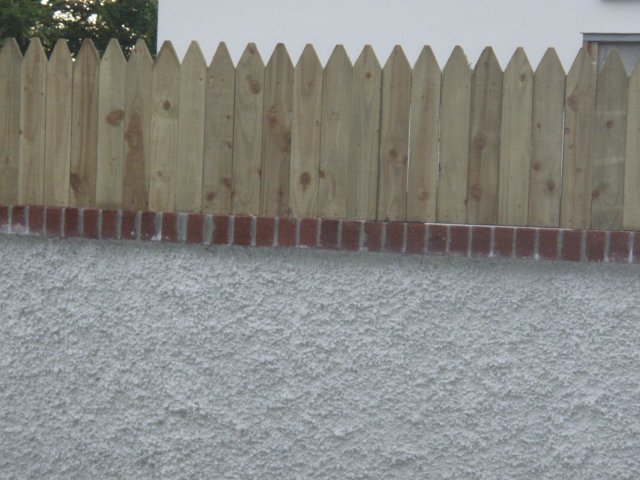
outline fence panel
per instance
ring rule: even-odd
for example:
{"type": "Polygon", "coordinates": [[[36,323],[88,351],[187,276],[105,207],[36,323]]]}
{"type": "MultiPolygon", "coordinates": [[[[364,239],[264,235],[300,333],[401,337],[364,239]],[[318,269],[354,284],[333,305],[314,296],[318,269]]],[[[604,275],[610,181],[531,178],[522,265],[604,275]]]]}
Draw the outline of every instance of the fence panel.
{"type": "Polygon", "coordinates": [[[640,62],[635,68],[629,81],[628,98],[628,106],[625,155],[625,172],[623,222],[623,228],[628,229],[640,229],[640,116],[640,62]]]}

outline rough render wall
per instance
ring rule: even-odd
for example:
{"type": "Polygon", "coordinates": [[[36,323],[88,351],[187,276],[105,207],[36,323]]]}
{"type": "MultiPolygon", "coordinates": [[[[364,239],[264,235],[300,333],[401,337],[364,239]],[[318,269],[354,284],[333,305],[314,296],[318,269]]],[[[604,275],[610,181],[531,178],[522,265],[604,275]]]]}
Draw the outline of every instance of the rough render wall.
{"type": "Polygon", "coordinates": [[[260,249],[186,247],[173,245],[97,242],[0,236],[0,478],[318,478],[341,479],[372,478],[640,478],[640,268],[631,266],[578,264],[260,249]]]}

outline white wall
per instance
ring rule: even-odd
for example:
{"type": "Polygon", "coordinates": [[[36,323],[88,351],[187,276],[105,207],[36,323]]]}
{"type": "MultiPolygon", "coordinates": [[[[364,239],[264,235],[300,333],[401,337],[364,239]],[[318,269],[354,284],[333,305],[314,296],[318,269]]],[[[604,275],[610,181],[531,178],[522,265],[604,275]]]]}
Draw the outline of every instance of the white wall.
{"type": "Polygon", "coordinates": [[[637,266],[427,257],[321,251],[193,247],[152,243],[80,241],[0,235],[0,478],[72,478],[357,479],[523,478],[640,479],[640,391],[637,384],[640,361],[640,274],[637,266]]]}
{"type": "Polygon", "coordinates": [[[401,44],[412,63],[417,57],[423,44],[431,44],[442,66],[455,44],[463,45],[471,63],[475,62],[484,46],[493,45],[503,68],[517,46],[524,46],[534,67],[548,46],[555,47],[567,69],[582,44],[581,32],[611,32],[626,33],[639,31],[640,1],[627,0],[403,0],[394,2],[385,0],[159,0],[159,42],[172,39],[181,57],[192,39],[198,40],[209,61],[219,41],[227,42],[234,60],[238,59],[247,42],[256,42],[266,62],[277,42],[285,43],[295,63],[305,43],[313,43],[324,63],[336,43],[343,43],[354,62],[364,44],[371,43],[383,64],[394,44],[401,44]]]}

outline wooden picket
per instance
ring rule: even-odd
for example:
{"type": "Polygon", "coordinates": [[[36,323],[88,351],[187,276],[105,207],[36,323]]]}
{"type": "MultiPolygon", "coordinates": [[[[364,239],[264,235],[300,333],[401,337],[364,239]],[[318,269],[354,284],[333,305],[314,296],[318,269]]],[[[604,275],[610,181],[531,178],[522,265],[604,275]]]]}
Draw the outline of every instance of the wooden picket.
{"type": "Polygon", "coordinates": [[[640,230],[640,189],[640,62],[635,68],[630,78],[628,94],[627,123],[625,155],[623,228],[628,229],[640,230]]]}
{"type": "Polygon", "coordinates": [[[315,217],[317,213],[318,187],[318,181],[320,158],[321,109],[322,101],[322,87],[323,73],[322,66],[312,45],[307,45],[294,69],[293,119],[292,130],[292,149],[290,183],[290,205],[292,215],[298,217],[315,217]]]}
{"type": "Polygon", "coordinates": [[[505,71],[503,81],[502,114],[500,140],[499,184],[498,199],[498,223],[505,225],[527,225],[528,217],[528,199],[530,179],[531,130],[533,91],[533,72],[523,48],[518,48],[514,54],[505,71]]]}
{"type": "Polygon", "coordinates": [[[625,162],[628,79],[626,71],[617,50],[612,50],[597,78],[593,149],[591,220],[591,227],[597,229],[622,229],[623,217],[624,160],[625,162]]]}
{"type": "Polygon", "coordinates": [[[260,207],[261,161],[264,84],[264,64],[255,44],[248,44],[236,68],[235,89],[234,140],[233,147],[232,200],[234,213],[249,214],[260,214],[260,207]]]}
{"type": "Polygon", "coordinates": [[[148,208],[155,211],[174,211],[175,193],[176,162],[178,150],[178,125],[180,70],[180,62],[171,43],[166,41],[162,46],[153,68],[152,91],[151,136],[150,176],[148,208]]]}
{"type": "Polygon", "coordinates": [[[496,224],[498,217],[498,177],[500,145],[500,126],[501,118],[503,74],[497,59],[492,49],[488,46],[482,53],[473,71],[471,87],[471,105],[468,174],[467,209],[467,223],[482,224],[496,224]]]}
{"type": "Polygon", "coordinates": [[[153,61],[146,45],[143,41],[139,40],[127,63],[126,70],[125,97],[125,120],[122,195],[122,208],[129,210],[146,210],[148,206],[148,196],[150,179],[151,145],[151,128],[153,61]]]}
{"type": "Polygon", "coordinates": [[[416,221],[433,222],[436,218],[436,192],[438,168],[438,151],[440,108],[441,71],[430,47],[424,47],[413,69],[411,104],[410,137],[407,196],[407,221],[416,221]]]}
{"type": "Polygon", "coordinates": [[[100,82],[98,100],[98,138],[96,176],[96,205],[100,208],[119,208],[123,193],[124,130],[125,122],[125,98],[126,60],[116,39],[110,41],[100,64],[100,82]]]}
{"type": "Polygon", "coordinates": [[[98,143],[99,82],[100,78],[100,58],[97,50],[91,40],[84,40],[73,66],[71,145],[69,205],[73,207],[96,207],[96,187],[98,143]]]}
{"type": "Polygon", "coordinates": [[[555,227],[559,226],[560,216],[561,170],[563,151],[563,137],[565,73],[558,57],[554,49],[548,49],[542,59],[534,75],[532,114],[532,144],[528,207],[528,224],[534,226],[555,227]]]}
{"type": "Polygon", "coordinates": [[[439,172],[437,196],[436,217],[438,222],[452,223],[465,223],[467,217],[466,213],[469,146],[469,122],[471,103],[471,70],[466,56],[461,48],[457,45],[442,72],[439,172]]]}
{"type": "Polygon", "coordinates": [[[275,49],[265,69],[264,109],[262,159],[261,194],[261,214],[267,216],[278,216],[289,215],[289,181],[291,154],[291,114],[293,107],[293,79],[294,67],[284,44],[278,44],[275,49]]]}
{"type": "Polygon", "coordinates": [[[191,43],[181,63],[170,41],[164,43],[155,61],[143,41],[139,41],[127,61],[116,39],[110,42],[101,59],[91,40],[85,40],[75,58],[61,39],[48,60],[39,40],[33,39],[23,57],[15,40],[8,39],[0,51],[0,203],[51,206],[296,217],[550,227],[640,230],[640,66],[628,77],[617,50],[612,52],[599,73],[585,50],[580,50],[567,75],[553,49],[548,49],[534,72],[523,49],[517,49],[503,72],[491,47],[486,48],[472,69],[461,47],[456,47],[441,71],[430,46],[424,47],[412,68],[399,45],[394,48],[382,69],[371,46],[365,46],[353,65],[342,45],[335,48],[324,69],[313,47],[308,44],[294,67],[284,44],[277,45],[265,67],[255,44],[249,44],[235,66],[224,43],[220,44],[208,67],[197,43],[191,43]]]}
{"type": "Polygon", "coordinates": [[[377,218],[381,220],[405,220],[406,214],[407,171],[408,155],[412,69],[401,47],[396,45],[382,71],[382,99],[380,133],[380,151],[377,218]]]}
{"type": "Polygon", "coordinates": [[[201,210],[204,143],[205,97],[206,70],[207,66],[203,55],[197,43],[192,41],[180,67],[178,152],[176,176],[175,210],[180,211],[198,212],[201,210]]]}
{"type": "Polygon", "coordinates": [[[565,101],[565,127],[562,184],[560,225],[565,228],[589,228],[590,224],[592,143],[594,119],[596,84],[596,71],[590,59],[585,51],[581,48],[566,78],[565,101]]]}
{"type": "Polygon", "coordinates": [[[8,39],[3,44],[0,54],[0,113],[0,153],[0,204],[18,204],[19,154],[20,149],[21,73],[22,55],[15,39],[8,39]]]}
{"type": "Polygon", "coordinates": [[[72,107],[72,77],[73,67],[72,58],[65,40],[59,40],[55,46],[47,67],[47,83],[45,156],[44,175],[44,201],[47,205],[64,207],[69,204],[70,153],[71,139],[72,107]]]}
{"type": "Polygon", "coordinates": [[[371,46],[366,45],[354,65],[352,83],[350,144],[347,187],[347,218],[368,220],[375,219],[377,211],[378,165],[382,70],[371,46]]]}
{"type": "Polygon", "coordinates": [[[322,115],[318,196],[318,216],[326,218],[345,218],[347,209],[347,177],[350,142],[351,112],[351,93],[353,69],[351,63],[343,46],[339,45],[334,50],[324,70],[322,102],[322,115]]]}
{"type": "Polygon", "coordinates": [[[205,91],[205,113],[202,212],[207,213],[221,214],[231,212],[232,176],[232,164],[234,127],[235,69],[225,43],[221,43],[218,47],[207,70],[207,79],[205,91]]]}

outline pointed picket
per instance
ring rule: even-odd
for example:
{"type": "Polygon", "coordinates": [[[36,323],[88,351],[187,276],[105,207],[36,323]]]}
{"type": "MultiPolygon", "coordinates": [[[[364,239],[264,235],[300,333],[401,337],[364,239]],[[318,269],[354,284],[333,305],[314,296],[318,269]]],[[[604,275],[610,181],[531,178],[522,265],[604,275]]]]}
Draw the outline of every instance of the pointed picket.
{"type": "MultiPolygon", "coordinates": [[[[153,61],[145,42],[139,39],[126,65],[125,98],[124,150],[122,170],[122,208],[131,211],[144,210],[148,209],[148,198],[150,178],[152,95],[153,61]]],[[[117,112],[117,108],[111,111],[117,112]]],[[[113,147],[117,148],[116,142],[113,147]]]]}
{"type": "Polygon", "coordinates": [[[351,125],[351,88],[353,72],[353,67],[343,46],[338,44],[334,50],[324,70],[322,102],[322,121],[320,155],[318,210],[318,216],[325,218],[345,218],[347,207],[347,179],[349,155],[349,136],[351,125]]]}
{"type": "Polygon", "coordinates": [[[589,228],[590,224],[592,146],[596,89],[596,72],[594,66],[585,50],[581,48],[566,78],[565,101],[565,110],[562,184],[560,226],[564,228],[589,228]]]}
{"type": "Polygon", "coordinates": [[[19,174],[19,202],[28,205],[42,205],[44,198],[45,132],[47,68],[48,61],[39,38],[32,38],[22,63],[21,74],[22,93],[21,98],[20,129],[19,174]]]}
{"type": "Polygon", "coordinates": [[[500,143],[498,211],[498,222],[503,225],[527,225],[528,215],[529,173],[530,169],[532,108],[533,96],[533,72],[523,48],[517,48],[504,73],[503,82],[502,113],[500,143]]]}
{"type": "Polygon", "coordinates": [[[528,224],[534,226],[558,227],[560,218],[561,178],[564,98],[565,84],[565,73],[561,63],[554,49],[548,49],[537,68],[534,77],[532,111],[532,149],[530,170],[528,224]]]}
{"type": "Polygon", "coordinates": [[[14,37],[4,40],[0,52],[0,204],[11,205],[18,203],[19,158],[20,136],[20,120],[21,70],[22,56],[18,45],[14,37]]]}
{"type": "Polygon", "coordinates": [[[69,202],[70,207],[96,207],[96,184],[98,141],[98,119],[100,68],[100,57],[92,41],[87,39],[83,42],[73,66],[72,109],[71,150],[69,202]]]}
{"type": "Polygon", "coordinates": [[[471,112],[469,146],[468,188],[467,197],[467,223],[474,224],[496,224],[498,217],[498,188],[502,94],[503,73],[496,57],[492,49],[488,46],[482,53],[473,71],[471,87],[471,112]]]}
{"type": "Polygon", "coordinates": [[[264,64],[255,44],[250,43],[246,48],[236,68],[234,120],[234,142],[233,153],[232,194],[233,212],[237,214],[260,214],[260,207],[261,161],[264,84],[264,64]]]}
{"type": "Polygon", "coordinates": [[[178,159],[177,159],[175,205],[176,211],[201,212],[204,139],[206,64],[204,57],[197,42],[191,42],[181,66],[180,73],[178,159]]]}
{"type": "Polygon", "coordinates": [[[407,221],[435,222],[436,217],[436,193],[438,165],[438,151],[441,83],[441,71],[434,55],[430,47],[426,46],[422,51],[413,69],[411,104],[410,140],[408,174],[407,211],[407,221]]]}
{"type": "Polygon", "coordinates": [[[163,44],[153,67],[152,96],[150,178],[148,208],[153,211],[173,211],[175,206],[176,163],[178,151],[178,125],[179,105],[180,63],[172,44],[168,41],[163,44]]]}
{"type": "Polygon", "coordinates": [[[443,70],[442,81],[440,123],[440,149],[439,172],[437,195],[437,221],[447,223],[466,223],[466,200],[467,196],[470,118],[471,100],[471,70],[467,59],[461,47],[457,46],[453,51],[446,65],[443,70]]]}
{"type": "Polygon", "coordinates": [[[104,208],[117,209],[121,207],[123,186],[124,127],[125,123],[125,84],[127,63],[117,39],[112,39],[109,43],[100,64],[100,80],[98,100],[98,148],[96,172],[96,204],[98,208],[104,208]]]}
{"type": "Polygon", "coordinates": [[[379,140],[381,96],[382,69],[371,46],[366,45],[356,62],[353,69],[351,103],[351,116],[350,141],[347,187],[347,218],[352,219],[372,220],[376,218],[377,206],[379,140]]]}
{"type": "Polygon", "coordinates": [[[377,218],[381,220],[405,220],[406,214],[407,174],[411,88],[412,69],[403,51],[400,46],[396,46],[393,50],[383,69],[382,76],[382,104],[381,111],[379,173],[377,218]]]}
{"type": "Polygon", "coordinates": [[[616,230],[622,228],[623,221],[624,187],[624,163],[625,159],[628,86],[628,76],[617,49],[613,49],[609,55],[597,79],[594,127],[592,173],[591,228],[616,230]]]}
{"type": "Polygon", "coordinates": [[[231,205],[232,181],[232,170],[235,82],[235,69],[227,48],[224,43],[220,43],[207,70],[207,79],[205,91],[205,120],[204,143],[203,183],[202,211],[206,213],[219,214],[230,214],[232,210],[231,205]]]}
{"type": "Polygon", "coordinates": [[[623,226],[624,229],[640,230],[640,116],[640,63],[638,63],[633,72],[630,79],[628,93],[627,124],[625,154],[623,226]]]}
{"type": "Polygon", "coordinates": [[[71,55],[65,40],[58,40],[51,55],[47,68],[47,92],[46,127],[44,185],[44,201],[47,206],[68,206],[69,202],[70,156],[72,111],[72,84],[73,64],[71,55]]]}
{"type": "Polygon", "coordinates": [[[320,149],[321,115],[323,70],[315,51],[311,45],[306,45],[294,71],[294,85],[291,168],[290,181],[290,206],[292,215],[298,217],[315,217],[317,213],[319,163],[320,149]]]}
{"type": "Polygon", "coordinates": [[[261,193],[261,214],[267,216],[278,216],[289,215],[289,182],[291,151],[291,114],[293,106],[293,84],[294,68],[286,48],[283,44],[278,44],[275,49],[266,67],[265,72],[264,106],[261,193]]]}

